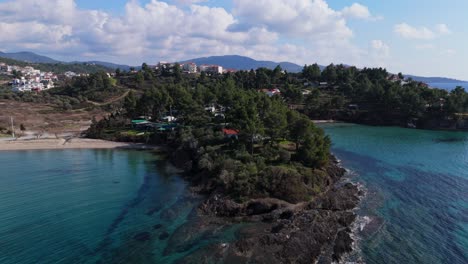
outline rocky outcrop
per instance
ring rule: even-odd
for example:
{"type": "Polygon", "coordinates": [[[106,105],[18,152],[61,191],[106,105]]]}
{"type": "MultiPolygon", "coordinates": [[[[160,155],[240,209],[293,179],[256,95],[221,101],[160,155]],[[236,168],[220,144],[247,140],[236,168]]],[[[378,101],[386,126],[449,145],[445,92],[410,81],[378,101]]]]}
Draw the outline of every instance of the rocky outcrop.
{"type": "MultiPolygon", "coordinates": [[[[191,246],[196,235],[187,240],[175,239],[179,236],[185,236],[186,232],[205,236],[210,236],[204,231],[209,223],[216,222],[220,225],[229,225],[235,223],[253,223],[242,230],[238,240],[229,244],[223,243],[217,246],[211,246],[189,255],[180,263],[197,263],[201,259],[205,259],[207,263],[305,263],[330,263],[340,259],[343,254],[351,251],[353,241],[350,235],[350,227],[357,216],[352,212],[359,202],[359,193],[357,187],[352,184],[339,184],[340,180],[346,171],[338,165],[338,161],[332,156],[329,165],[322,170],[325,176],[325,191],[320,195],[315,195],[311,201],[294,204],[275,198],[252,199],[241,203],[233,200],[225,195],[225,191],[202,173],[190,174],[190,180],[192,184],[192,190],[201,193],[208,194],[208,198],[198,207],[198,214],[202,219],[198,226],[198,231],[177,230],[174,237],[170,239],[169,244],[173,245],[172,250],[179,251],[191,246]]],[[[179,148],[172,153],[172,161],[178,167],[188,172],[192,170],[194,166],[192,159],[194,155],[190,148],[179,148]]],[[[170,219],[171,213],[163,211],[161,217],[170,219]]],[[[159,239],[166,239],[164,233],[159,239]]]]}
{"type": "Polygon", "coordinates": [[[271,198],[259,199],[254,199],[244,203],[238,203],[230,199],[219,194],[215,194],[204,202],[199,208],[202,213],[207,215],[211,215],[219,217],[241,217],[262,215],[266,214],[292,206],[292,205],[284,201],[276,199],[271,198]]]}
{"type": "MultiPolygon", "coordinates": [[[[259,263],[331,263],[340,259],[342,255],[352,250],[351,225],[357,216],[352,211],[359,202],[359,191],[356,185],[348,184],[336,184],[326,192],[312,201],[295,204],[291,204],[277,199],[255,199],[242,203],[237,203],[219,194],[214,194],[199,207],[200,214],[209,217],[223,218],[227,221],[239,221],[255,223],[256,228],[251,228],[242,233],[241,239],[231,244],[225,244],[210,250],[210,256],[203,256],[216,262],[259,263]]],[[[336,166],[330,166],[327,170],[333,183],[337,182],[346,171],[336,166]]]]}

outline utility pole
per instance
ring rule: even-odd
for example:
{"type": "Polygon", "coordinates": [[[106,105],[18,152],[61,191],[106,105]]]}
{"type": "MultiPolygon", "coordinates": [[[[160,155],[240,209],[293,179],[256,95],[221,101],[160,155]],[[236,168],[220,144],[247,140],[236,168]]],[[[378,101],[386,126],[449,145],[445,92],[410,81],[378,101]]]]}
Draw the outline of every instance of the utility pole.
{"type": "Polygon", "coordinates": [[[14,127],[13,118],[14,117],[10,116],[11,122],[12,134],[13,138],[15,138],[15,134],[14,127]]]}

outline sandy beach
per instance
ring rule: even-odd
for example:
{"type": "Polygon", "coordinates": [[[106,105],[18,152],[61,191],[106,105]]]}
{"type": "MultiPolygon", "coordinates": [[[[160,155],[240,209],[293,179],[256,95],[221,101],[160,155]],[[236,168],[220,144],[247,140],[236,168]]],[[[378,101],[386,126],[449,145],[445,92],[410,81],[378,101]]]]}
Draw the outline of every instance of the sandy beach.
{"type": "Polygon", "coordinates": [[[60,149],[147,149],[149,150],[158,148],[150,145],[134,143],[116,142],[92,139],[77,138],[67,139],[37,139],[21,140],[0,140],[0,151],[23,150],[37,150],[60,149]]]}
{"type": "Polygon", "coordinates": [[[316,124],[332,123],[335,123],[339,121],[334,120],[312,120],[313,123],[316,124]]]}

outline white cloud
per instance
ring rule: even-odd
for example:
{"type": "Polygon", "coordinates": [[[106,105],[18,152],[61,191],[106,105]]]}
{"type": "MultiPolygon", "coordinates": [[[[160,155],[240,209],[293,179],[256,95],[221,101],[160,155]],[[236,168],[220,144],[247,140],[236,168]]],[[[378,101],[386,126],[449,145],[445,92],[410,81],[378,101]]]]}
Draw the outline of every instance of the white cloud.
{"type": "Polygon", "coordinates": [[[371,43],[372,50],[379,54],[383,57],[387,57],[390,56],[390,48],[386,43],[381,40],[372,40],[371,43]]]}
{"type": "Polygon", "coordinates": [[[354,3],[350,6],[344,8],[341,12],[344,17],[354,18],[368,20],[380,20],[384,18],[380,16],[372,16],[368,8],[368,7],[365,6],[358,3],[354,3]]]}
{"type": "Polygon", "coordinates": [[[208,2],[208,0],[174,0],[177,4],[182,5],[190,5],[206,2],[208,2]]]}
{"type": "Polygon", "coordinates": [[[444,35],[451,34],[451,31],[446,24],[440,24],[436,25],[436,30],[439,34],[444,35]]]}
{"type": "Polygon", "coordinates": [[[384,42],[385,41],[379,40],[373,40],[370,42],[370,46],[368,54],[370,60],[369,63],[371,63],[373,67],[374,66],[382,67],[386,67],[389,65],[391,57],[389,45],[384,42]]]}
{"type": "Polygon", "coordinates": [[[427,40],[434,39],[443,35],[452,33],[446,24],[439,24],[434,27],[434,31],[426,27],[421,27],[417,28],[410,25],[406,23],[401,23],[394,26],[394,32],[404,38],[409,39],[422,39],[427,40]]]}
{"type": "MultiPolygon", "coordinates": [[[[342,12],[330,8],[325,0],[256,0],[234,0],[233,12],[220,8],[214,8],[199,4],[200,0],[166,2],[155,0],[143,5],[136,0],[127,1],[124,14],[115,15],[102,11],[79,9],[74,0],[11,0],[0,4],[0,47],[7,51],[16,51],[24,49],[65,58],[79,59],[83,57],[132,64],[144,62],[153,63],[159,60],[178,60],[201,56],[235,54],[250,56],[254,58],[282,61],[293,61],[301,64],[317,62],[325,64],[330,62],[363,65],[370,63],[368,57],[370,51],[360,49],[352,44],[353,32],[347,25],[346,19],[352,14],[358,18],[372,17],[365,6],[353,5],[346,17],[342,12]]],[[[386,53],[384,44],[380,46],[381,52],[386,53]]]]}
{"type": "Polygon", "coordinates": [[[418,28],[414,27],[411,26],[406,23],[401,23],[394,26],[394,32],[401,36],[401,37],[409,39],[431,39],[435,38],[435,34],[431,30],[426,27],[422,27],[418,28]]]}
{"type": "Polygon", "coordinates": [[[248,0],[234,0],[234,14],[242,19],[240,23],[244,22],[248,26],[252,26],[265,27],[271,31],[296,37],[307,37],[316,38],[326,36],[334,38],[348,38],[352,36],[352,32],[347,26],[345,20],[340,13],[330,8],[324,0],[278,0],[274,1],[266,0],[258,0],[254,1],[248,0]]]}

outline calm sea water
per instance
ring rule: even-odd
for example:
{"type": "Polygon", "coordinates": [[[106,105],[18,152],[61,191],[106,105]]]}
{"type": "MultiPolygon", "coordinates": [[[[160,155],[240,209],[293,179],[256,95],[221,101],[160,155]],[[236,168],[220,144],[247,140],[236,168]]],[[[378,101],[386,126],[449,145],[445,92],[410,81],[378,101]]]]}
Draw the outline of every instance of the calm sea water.
{"type": "Polygon", "coordinates": [[[466,89],[464,90],[468,90],[468,82],[462,82],[458,83],[429,83],[427,84],[431,87],[438,88],[442,89],[449,90],[449,91],[455,89],[458,85],[466,89]]]}
{"type": "MultiPolygon", "coordinates": [[[[199,263],[200,259],[210,255],[210,247],[234,240],[242,225],[222,226],[199,219],[194,210],[199,204],[202,198],[191,195],[186,184],[170,165],[151,153],[135,151],[95,150],[68,150],[64,151],[34,151],[0,152],[0,263],[175,263],[199,263]]],[[[352,172],[354,180],[364,183],[367,195],[359,211],[361,225],[359,252],[367,263],[468,263],[468,134],[374,127],[345,124],[324,125],[334,141],[333,151],[352,172]]]]}
{"type": "Polygon", "coordinates": [[[359,212],[361,221],[368,224],[362,226],[360,248],[365,261],[369,263],[443,263],[456,264],[468,263],[468,133],[427,131],[388,127],[374,127],[346,124],[334,124],[323,126],[334,142],[333,151],[342,161],[344,166],[352,170],[354,180],[364,183],[368,193],[359,212]]]}
{"type": "Polygon", "coordinates": [[[135,151],[95,150],[68,150],[64,151],[34,151],[0,152],[0,264],[45,263],[174,263],[202,247],[216,243],[226,242],[234,238],[237,226],[213,226],[200,222],[193,210],[199,203],[201,199],[190,194],[184,181],[171,166],[151,153],[135,151]]]}

